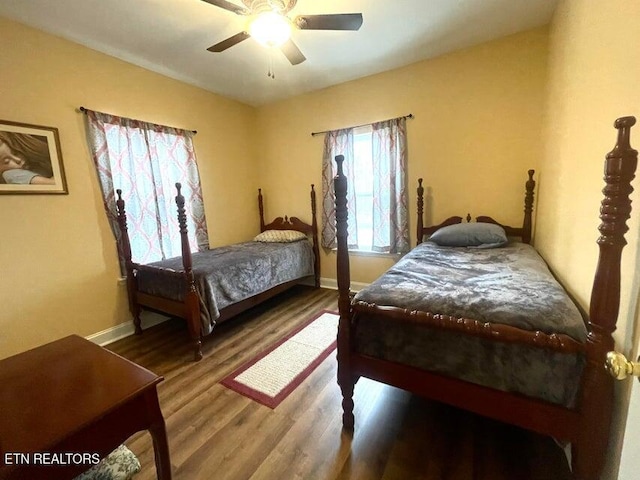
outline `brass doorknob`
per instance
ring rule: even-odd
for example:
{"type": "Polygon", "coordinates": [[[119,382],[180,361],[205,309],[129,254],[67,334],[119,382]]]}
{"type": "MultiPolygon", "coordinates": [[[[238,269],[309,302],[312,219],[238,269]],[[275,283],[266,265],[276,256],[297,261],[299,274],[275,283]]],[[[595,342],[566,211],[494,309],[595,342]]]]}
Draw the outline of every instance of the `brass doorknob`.
{"type": "Polygon", "coordinates": [[[638,362],[629,361],[622,353],[611,351],[607,353],[605,364],[605,367],[611,376],[618,380],[622,380],[630,376],[640,377],[640,357],[638,362]]]}

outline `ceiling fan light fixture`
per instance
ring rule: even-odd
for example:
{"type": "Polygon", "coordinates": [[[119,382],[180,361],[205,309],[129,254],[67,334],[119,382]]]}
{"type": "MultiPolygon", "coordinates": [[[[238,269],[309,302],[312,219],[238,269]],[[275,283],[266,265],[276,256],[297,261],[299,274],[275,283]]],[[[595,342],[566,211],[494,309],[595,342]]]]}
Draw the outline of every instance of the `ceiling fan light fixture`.
{"type": "Polygon", "coordinates": [[[268,12],[263,12],[257,15],[251,22],[249,26],[249,34],[257,41],[261,44],[268,47],[278,47],[284,44],[291,37],[291,25],[288,19],[284,16],[272,11],[268,12]]]}

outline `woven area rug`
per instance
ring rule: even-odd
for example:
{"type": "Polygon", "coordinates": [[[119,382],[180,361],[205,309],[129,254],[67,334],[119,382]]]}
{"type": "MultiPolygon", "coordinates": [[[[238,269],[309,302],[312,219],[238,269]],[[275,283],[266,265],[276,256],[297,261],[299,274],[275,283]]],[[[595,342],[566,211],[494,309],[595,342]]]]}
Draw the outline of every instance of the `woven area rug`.
{"type": "Polygon", "coordinates": [[[221,381],[223,385],[268,407],[274,408],[284,400],[336,347],[337,326],[339,317],[336,313],[324,310],[304,323],[282,339],[239,368],[221,381]]]}

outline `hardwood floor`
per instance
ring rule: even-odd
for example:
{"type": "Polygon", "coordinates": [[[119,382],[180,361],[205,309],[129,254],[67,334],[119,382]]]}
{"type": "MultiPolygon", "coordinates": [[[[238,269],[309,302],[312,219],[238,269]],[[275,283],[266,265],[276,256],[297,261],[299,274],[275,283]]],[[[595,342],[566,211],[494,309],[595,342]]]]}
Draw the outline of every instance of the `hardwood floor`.
{"type": "MultiPolygon", "coordinates": [[[[321,309],[337,310],[337,292],[300,286],[221,325],[203,343],[204,360],[194,364],[184,321],[172,320],[110,345],[109,349],[165,377],[159,388],[160,402],[166,422],[175,480],[262,479],[324,479],[527,480],[561,480],[570,478],[564,455],[551,439],[416,397],[398,389],[364,379],[357,383],[355,397],[356,428],[353,437],[341,430],[341,394],[336,382],[335,353],[325,360],[292,394],[273,411],[218,384],[222,378],[321,309]]],[[[142,470],[135,480],[156,479],[151,438],[147,432],[130,438],[126,443],[141,461],[142,470]]]]}

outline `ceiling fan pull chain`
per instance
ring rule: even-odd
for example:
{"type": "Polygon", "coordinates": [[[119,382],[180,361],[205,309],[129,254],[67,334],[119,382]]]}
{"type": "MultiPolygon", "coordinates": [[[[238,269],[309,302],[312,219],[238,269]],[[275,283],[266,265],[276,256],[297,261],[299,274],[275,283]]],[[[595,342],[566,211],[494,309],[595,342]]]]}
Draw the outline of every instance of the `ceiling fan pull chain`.
{"type": "Polygon", "coordinates": [[[272,50],[268,48],[268,64],[269,62],[268,71],[268,77],[275,79],[275,74],[273,70],[273,63],[272,50]]]}

